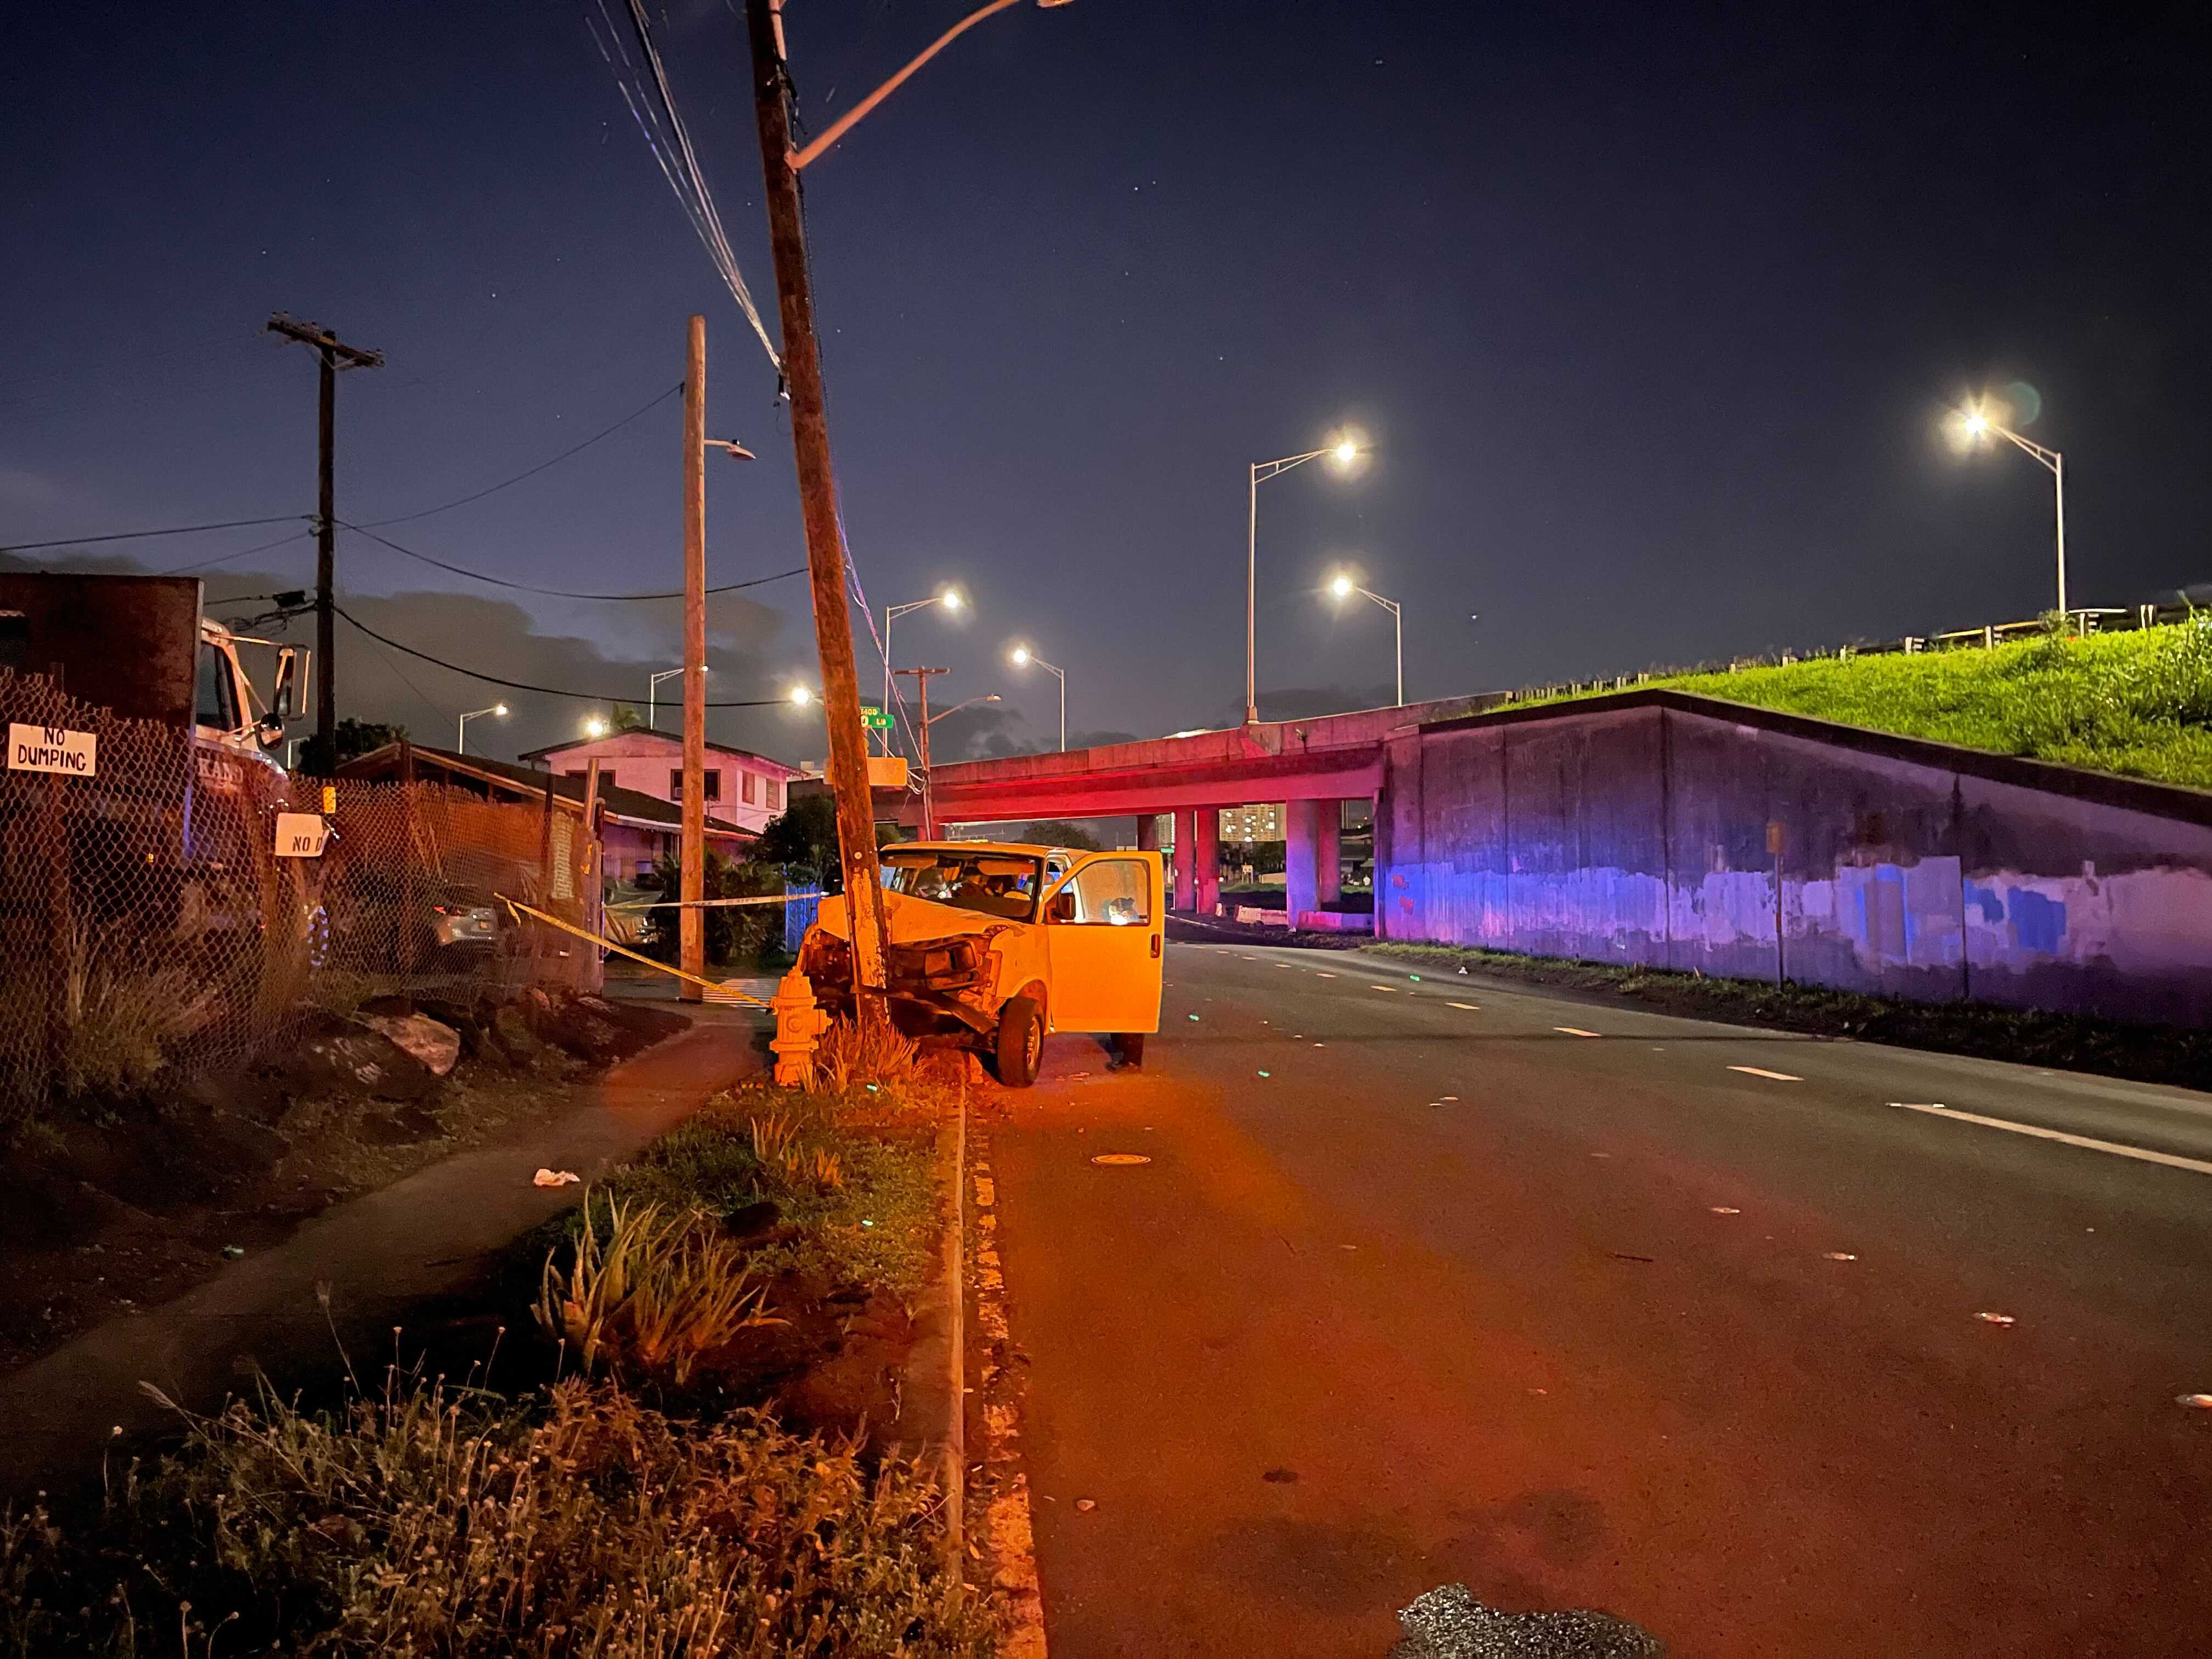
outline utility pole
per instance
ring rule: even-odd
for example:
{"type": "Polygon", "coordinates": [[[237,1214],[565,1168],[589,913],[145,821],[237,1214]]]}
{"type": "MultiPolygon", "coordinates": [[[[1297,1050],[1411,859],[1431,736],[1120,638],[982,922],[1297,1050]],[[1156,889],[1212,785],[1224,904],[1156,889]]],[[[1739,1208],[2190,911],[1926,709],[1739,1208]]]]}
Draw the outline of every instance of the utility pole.
{"type": "Polygon", "coordinates": [[[690,318],[684,395],[683,477],[684,539],[684,635],[682,682],[684,704],[681,820],[679,953],[682,971],[695,977],[679,982],[682,1000],[701,1001],[704,989],[696,980],[705,974],[705,915],[699,905],[705,896],[705,800],[704,797],[706,604],[705,598],[705,319],[695,314],[690,318]]]}
{"type": "Polygon", "coordinates": [[[775,0],[747,0],[746,10],[766,201],[778,290],[783,358],[808,557],[828,740],[828,778],[835,798],[843,878],[851,922],[856,1014],[864,1029],[888,1021],[884,950],[884,927],[865,732],[861,722],[846,580],[797,175],[793,168],[781,25],[775,0]]]}
{"type": "Polygon", "coordinates": [[[325,776],[333,775],[335,768],[334,554],[334,456],[335,380],[337,367],[376,368],[384,365],[380,352],[347,346],[331,331],[280,313],[270,316],[266,331],[315,348],[319,360],[319,417],[318,577],[316,605],[318,657],[317,733],[325,776]]]}
{"type": "Polygon", "coordinates": [[[926,842],[934,839],[933,800],[931,771],[931,742],[927,685],[930,678],[951,672],[941,667],[918,667],[895,671],[901,675],[911,675],[917,678],[920,716],[917,732],[920,765],[921,772],[923,811],[921,838],[926,842]]]}

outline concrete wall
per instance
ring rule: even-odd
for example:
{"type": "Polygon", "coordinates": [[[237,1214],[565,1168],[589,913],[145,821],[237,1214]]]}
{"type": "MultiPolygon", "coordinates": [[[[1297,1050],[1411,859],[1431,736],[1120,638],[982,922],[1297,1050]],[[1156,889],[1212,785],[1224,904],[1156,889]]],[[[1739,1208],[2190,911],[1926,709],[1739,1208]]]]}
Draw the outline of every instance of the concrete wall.
{"type": "Polygon", "coordinates": [[[1376,930],[1382,935],[1829,986],[1925,1000],[1960,999],[2188,1024],[2212,1022],[2212,797],[1861,732],[1671,693],[1645,693],[1420,728],[1390,739],[1377,820],[1376,930]]]}

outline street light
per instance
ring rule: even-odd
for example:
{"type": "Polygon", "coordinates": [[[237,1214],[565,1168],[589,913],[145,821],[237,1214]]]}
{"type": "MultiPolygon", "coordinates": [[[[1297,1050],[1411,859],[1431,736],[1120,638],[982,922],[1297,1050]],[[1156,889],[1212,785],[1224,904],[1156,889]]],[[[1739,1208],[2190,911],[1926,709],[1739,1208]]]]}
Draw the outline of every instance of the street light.
{"type": "Polygon", "coordinates": [[[469,720],[486,715],[491,715],[504,719],[510,711],[503,702],[489,708],[461,714],[459,718],[457,737],[457,753],[466,754],[466,726],[469,720]]]}
{"type": "Polygon", "coordinates": [[[595,739],[606,736],[611,729],[608,720],[599,716],[593,715],[586,718],[583,723],[583,732],[587,738],[595,739]]]}
{"type": "MultiPolygon", "coordinates": [[[[884,615],[884,667],[882,707],[887,720],[891,708],[892,659],[892,624],[899,616],[934,605],[941,605],[949,612],[958,613],[967,603],[964,596],[957,586],[947,586],[924,600],[887,605],[884,615]]],[[[884,742],[887,754],[890,750],[890,733],[887,727],[884,742]]]]}
{"type": "Polygon", "coordinates": [[[1340,602],[1356,594],[1376,603],[1389,611],[1393,617],[1396,641],[1396,706],[1403,708],[1402,617],[1400,605],[1358,585],[1348,574],[1339,573],[1329,581],[1327,591],[1340,602]]]}
{"type": "Polygon", "coordinates": [[[1955,412],[1955,428],[1967,447],[1984,447],[1991,434],[2003,437],[2047,468],[2055,478],[2057,608],[2063,617],[2068,610],[2063,454],[2022,437],[1990,415],[1986,404],[1977,403],[1955,412]]]}
{"type": "MultiPolygon", "coordinates": [[[[651,673],[648,679],[648,714],[646,729],[655,730],[657,707],[657,686],[661,680],[683,674],[685,671],[680,668],[651,673]]],[[[711,667],[702,666],[701,670],[702,676],[711,672],[711,667]]]]}
{"type": "Polygon", "coordinates": [[[813,700],[813,695],[810,688],[803,684],[793,686],[788,694],[788,700],[793,705],[803,708],[811,704],[813,700]]]}
{"type": "Polygon", "coordinates": [[[1246,691],[1245,725],[1257,723],[1255,668],[1255,621],[1256,580],[1257,484],[1316,459],[1327,457],[1341,471],[1348,469],[1365,450],[1356,435],[1347,433],[1322,448],[1274,460],[1250,464],[1249,470],[1248,579],[1246,643],[1246,691]]]}
{"type": "Polygon", "coordinates": [[[1010,659],[1017,667],[1024,667],[1032,664],[1054,674],[1060,681],[1060,749],[1064,753],[1066,748],[1066,676],[1061,669],[1037,656],[1027,646],[1018,646],[1010,653],[1010,659]]]}
{"type": "Polygon", "coordinates": [[[921,840],[934,840],[935,830],[930,730],[935,724],[959,710],[979,702],[997,702],[1001,700],[996,693],[969,698],[932,716],[927,710],[927,684],[929,677],[944,670],[906,671],[916,674],[922,717],[917,732],[922,793],[922,813],[921,840]]]}

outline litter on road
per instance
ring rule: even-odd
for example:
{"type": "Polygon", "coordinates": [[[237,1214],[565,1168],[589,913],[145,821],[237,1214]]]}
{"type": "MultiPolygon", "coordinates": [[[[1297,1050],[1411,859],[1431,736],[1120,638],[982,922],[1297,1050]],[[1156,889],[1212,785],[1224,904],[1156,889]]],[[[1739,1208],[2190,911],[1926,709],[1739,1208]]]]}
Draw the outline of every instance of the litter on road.
{"type": "Polygon", "coordinates": [[[1858,1259],[1854,1253],[1835,1252],[1826,1252],[1826,1258],[1831,1261],[1843,1262],[1855,1261],[1858,1259]]]}
{"type": "Polygon", "coordinates": [[[2185,1407],[2195,1409],[2212,1410],[2212,1393],[2188,1393],[2177,1396],[2177,1403],[2185,1407]]]}
{"type": "Polygon", "coordinates": [[[2010,1326],[2017,1322],[2014,1316],[2002,1313],[1983,1311],[1977,1314],[1976,1318],[1981,1322],[2001,1326],[2010,1326]]]}
{"type": "Polygon", "coordinates": [[[1715,1206],[1711,1207],[1713,1213],[1719,1215],[1736,1215],[1741,1213],[1739,1208],[1733,1206],[1715,1206]]]}
{"type": "Polygon", "coordinates": [[[549,1168],[540,1167],[532,1176],[533,1185],[539,1188],[557,1188],[580,1182],[580,1178],[574,1171],[564,1170],[556,1171],[549,1168]]]}

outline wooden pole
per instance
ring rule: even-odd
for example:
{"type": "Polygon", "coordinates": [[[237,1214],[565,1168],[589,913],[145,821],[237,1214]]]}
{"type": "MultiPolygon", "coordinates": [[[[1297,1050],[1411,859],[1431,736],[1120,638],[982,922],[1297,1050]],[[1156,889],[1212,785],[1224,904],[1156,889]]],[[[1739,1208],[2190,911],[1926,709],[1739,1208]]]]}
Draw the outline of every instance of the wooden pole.
{"type": "Polygon", "coordinates": [[[919,667],[896,671],[899,675],[910,675],[917,678],[920,708],[920,723],[917,728],[917,747],[922,792],[922,818],[921,839],[926,842],[934,839],[933,798],[931,772],[931,741],[927,687],[929,678],[951,672],[942,667],[919,667]]]}
{"type": "Polygon", "coordinates": [[[704,992],[696,981],[706,969],[705,915],[697,904],[705,897],[705,689],[706,610],[705,590],[705,403],[706,337],[703,315],[690,318],[684,425],[684,617],[680,879],[679,966],[693,978],[679,981],[681,1000],[699,1002],[704,992]]]}
{"type": "MultiPolygon", "coordinates": [[[[594,757],[588,763],[583,805],[578,879],[578,891],[584,932],[596,936],[602,932],[603,884],[599,799],[600,783],[600,760],[594,757]]],[[[604,989],[602,960],[596,946],[586,956],[579,979],[582,987],[595,993],[604,989]]]]}
{"type": "Polygon", "coordinates": [[[846,580],[797,175],[793,167],[784,63],[774,0],[747,0],[747,16],[765,195],[779,297],[783,358],[806,542],[828,739],[828,779],[835,797],[843,884],[850,915],[856,1011],[863,1027],[888,1023],[884,957],[884,920],[865,732],[861,722],[846,580]]]}

